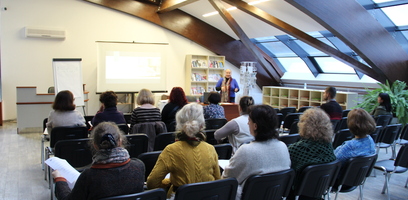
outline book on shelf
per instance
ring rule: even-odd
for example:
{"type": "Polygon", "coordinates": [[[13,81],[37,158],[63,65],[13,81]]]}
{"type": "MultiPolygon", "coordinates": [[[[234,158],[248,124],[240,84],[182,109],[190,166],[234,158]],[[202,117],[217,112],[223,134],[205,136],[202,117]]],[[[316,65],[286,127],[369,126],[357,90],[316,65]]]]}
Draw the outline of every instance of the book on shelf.
{"type": "Polygon", "coordinates": [[[191,87],[191,94],[194,95],[200,95],[204,94],[205,90],[203,87],[191,87]]]}
{"type": "Polygon", "coordinates": [[[207,67],[207,63],[206,60],[192,60],[191,63],[192,61],[192,65],[190,65],[194,68],[205,68],[207,67]]]}
{"type": "Polygon", "coordinates": [[[220,80],[221,78],[221,74],[209,74],[208,77],[208,81],[212,81],[216,82],[220,80]]]}
{"type": "Polygon", "coordinates": [[[197,73],[193,73],[191,78],[193,78],[190,80],[195,81],[205,81],[207,80],[207,76],[203,74],[197,73]]]}

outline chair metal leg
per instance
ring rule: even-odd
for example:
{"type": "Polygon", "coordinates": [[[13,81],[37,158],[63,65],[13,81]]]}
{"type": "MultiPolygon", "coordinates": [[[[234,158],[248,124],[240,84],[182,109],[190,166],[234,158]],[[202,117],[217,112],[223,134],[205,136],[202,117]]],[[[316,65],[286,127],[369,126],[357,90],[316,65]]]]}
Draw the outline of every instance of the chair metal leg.
{"type": "Polygon", "coordinates": [[[359,198],[361,200],[363,200],[363,191],[362,193],[363,186],[361,185],[359,185],[359,193],[360,191],[359,198]]]}
{"type": "Polygon", "coordinates": [[[408,177],[405,185],[405,188],[407,188],[408,182],[408,177]]]}
{"type": "Polygon", "coordinates": [[[44,141],[45,140],[44,136],[45,138],[44,134],[41,138],[41,158],[42,170],[44,170],[44,141]]]}
{"type": "Polygon", "coordinates": [[[394,141],[395,142],[391,145],[392,151],[392,155],[391,159],[394,159],[395,161],[396,157],[396,142],[394,141]]]}
{"type": "Polygon", "coordinates": [[[340,185],[337,189],[335,196],[335,199],[333,200],[337,200],[338,194],[342,187],[342,185],[340,185]]]}
{"type": "Polygon", "coordinates": [[[384,194],[386,189],[387,193],[387,196],[388,200],[390,200],[389,188],[388,183],[389,185],[389,180],[391,176],[391,174],[389,173],[384,172],[386,173],[384,173],[385,177],[385,183],[383,187],[382,194],[384,194]]]}

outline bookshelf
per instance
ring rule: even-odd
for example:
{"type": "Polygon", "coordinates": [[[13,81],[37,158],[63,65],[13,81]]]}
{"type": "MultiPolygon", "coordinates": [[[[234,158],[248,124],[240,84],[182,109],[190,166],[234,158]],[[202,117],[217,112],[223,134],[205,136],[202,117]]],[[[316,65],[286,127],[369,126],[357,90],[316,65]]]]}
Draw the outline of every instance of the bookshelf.
{"type": "MultiPolygon", "coordinates": [[[[263,103],[272,106],[272,107],[281,109],[287,107],[295,107],[298,109],[304,106],[319,106],[327,102],[323,98],[324,90],[316,90],[295,88],[281,87],[267,86],[262,87],[262,99],[263,103]]],[[[358,95],[357,93],[348,92],[344,92],[338,91],[335,99],[339,103],[343,110],[352,108],[357,105],[358,95]]]]}
{"type": "Polygon", "coordinates": [[[201,96],[204,92],[208,92],[215,91],[215,87],[219,79],[223,77],[223,73],[225,68],[225,56],[219,56],[197,55],[186,55],[186,84],[185,93],[190,95],[194,95],[201,96]]]}

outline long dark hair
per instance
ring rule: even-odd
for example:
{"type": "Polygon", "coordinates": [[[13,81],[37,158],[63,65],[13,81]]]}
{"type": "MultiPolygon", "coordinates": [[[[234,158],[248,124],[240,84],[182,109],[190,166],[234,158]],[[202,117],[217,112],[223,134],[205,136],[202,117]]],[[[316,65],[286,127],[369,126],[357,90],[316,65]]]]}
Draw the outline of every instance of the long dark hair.
{"type": "Polygon", "coordinates": [[[387,112],[392,112],[392,107],[390,98],[388,94],[386,93],[379,93],[379,95],[378,95],[383,101],[383,102],[379,104],[382,106],[384,106],[387,112]]]}

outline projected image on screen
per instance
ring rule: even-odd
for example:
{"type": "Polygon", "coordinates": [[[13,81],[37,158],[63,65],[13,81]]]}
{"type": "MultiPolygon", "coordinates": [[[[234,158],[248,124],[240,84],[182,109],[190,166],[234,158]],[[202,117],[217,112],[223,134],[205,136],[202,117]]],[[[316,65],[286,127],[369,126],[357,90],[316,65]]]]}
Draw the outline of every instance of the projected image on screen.
{"type": "Polygon", "coordinates": [[[137,55],[131,56],[123,56],[119,55],[119,52],[116,52],[114,56],[106,56],[106,76],[107,82],[112,83],[128,79],[128,80],[137,79],[160,79],[160,75],[161,57],[151,57],[153,56],[145,57],[143,55],[135,56],[137,55]],[[128,73],[122,73],[126,71],[128,73]]]}
{"type": "Polygon", "coordinates": [[[148,88],[153,91],[160,91],[165,90],[166,86],[165,73],[165,57],[167,45],[141,44],[127,44],[105,43],[98,43],[97,88],[97,92],[103,92],[107,90],[112,90],[116,92],[124,91],[128,92],[139,91],[143,88],[148,88]]]}

